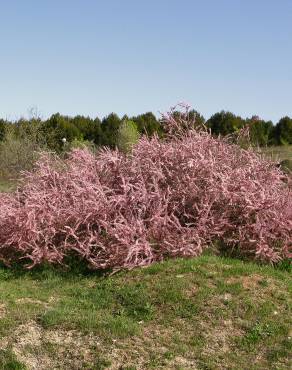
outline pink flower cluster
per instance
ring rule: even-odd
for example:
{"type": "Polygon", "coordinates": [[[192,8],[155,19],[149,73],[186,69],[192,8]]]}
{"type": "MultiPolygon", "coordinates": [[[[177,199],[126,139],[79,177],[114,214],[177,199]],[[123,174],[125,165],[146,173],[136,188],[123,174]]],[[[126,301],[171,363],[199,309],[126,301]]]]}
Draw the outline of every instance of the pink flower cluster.
{"type": "MultiPolygon", "coordinates": [[[[91,267],[97,269],[111,268],[116,269],[147,265],[170,257],[183,256],[197,256],[212,243],[219,242],[224,244],[226,249],[236,248],[244,256],[274,263],[284,258],[291,258],[292,200],[289,179],[271,162],[261,158],[251,150],[245,150],[222,139],[215,139],[208,132],[191,129],[175,135],[171,131],[166,140],[142,137],[129,155],[104,148],[95,155],[87,150],[73,150],[65,161],[48,154],[43,154],[34,171],[25,174],[22,186],[13,194],[0,194],[0,258],[8,264],[19,259],[31,260],[29,267],[46,262],[62,264],[65,256],[74,254],[86,260],[91,267]]],[[[165,125],[174,125],[178,123],[169,116],[165,116],[165,125]]]]}

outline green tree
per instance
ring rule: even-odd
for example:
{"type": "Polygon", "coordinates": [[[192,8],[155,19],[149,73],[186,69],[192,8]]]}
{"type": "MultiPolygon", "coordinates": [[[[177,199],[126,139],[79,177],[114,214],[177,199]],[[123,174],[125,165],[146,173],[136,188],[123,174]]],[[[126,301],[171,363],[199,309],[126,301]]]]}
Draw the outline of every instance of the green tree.
{"type": "Polygon", "coordinates": [[[6,127],[4,139],[0,143],[0,177],[8,179],[17,179],[21,171],[28,170],[32,168],[39,155],[39,152],[47,149],[44,143],[40,129],[40,125],[35,122],[20,120],[13,124],[7,124],[6,127]]]}
{"type": "Polygon", "coordinates": [[[248,125],[250,134],[250,138],[253,145],[260,146],[266,146],[270,144],[271,142],[271,135],[274,127],[272,121],[266,121],[261,119],[257,116],[253,116],[252,118],[246,120],[246,124],[248,125]]]}
{"type": "Polygon", "coordinates": [[[173,115],[174,118],[184,118],[189,121],[191,122],[192,120],[193,124],[193,127],[190,128],[194,128],[199,127],[205,124],[205,118],[197,111],[193,109],[194,110],[190,110],[187,114],[177,111],[174,112],[173,115]]]}
{"type": "Polygon", "coordinates": [[[112,148],[114,148],[117,144],[117,136],[119,127],[121,123],[121,120],[116,113],[111,113],[101,121],[101,145],[108,146],[112,148]]]}
{"type": "Polygon", "coordinates": [[[47,120],[43,123],[42,128],[47,144],[50,149],[58,151],[62,151],[63,145],[62,139],[65,138],[68,143],[76,139],[82,140],[83,138],[82,134],[79,129],[75,126],[70,117],[59,115],[61,114],[57,113],[53,115],[47,120]]]}
{"type": "MultiPolygon", "coordinates": [[[[175,110],[176,111],[172,111],[171,115],[173,119],[177,122],[177,127],[179,131],[187,131],[193,129],[200,128],[205,125],[205,118],[199,112],[195,110],[191,110],[187,112],[175,110]]],[[[164,135],[165,135],[168,130],[168,124],[164,122],[164,118],[162,118],[160,122],[161,126],[161,129],[164,135]]]]}
{"type": "Polygon", "coordinates": [[[39,146],[44,147],[46,146],[46,139],[43,134],[42,129],[42,122],[40,118],[32,118],[27,120],[27,119],[22,118],[15,122],[12,126],[14,130],[15,137],[21,140],[25,140],[28,139],[32,142],[39,146]]]}
{"type": "Polygon", "coordinates": [[[210,119],[206,122],[206,126],[211,129],[211,133],[216,136],[221,135],[226,135],[231,134],[238,131],[239,130],[244,126],[245,122],[240,116],[237,116],[230,112],[223,111],[213,114],[210,119]]]}
{"type": "Polygon", "coordinates": [[[281,145],[291,145],[292,143],[292,118],[286,116],[282,118],[281,118],[275,127],[274,134],[274,136],[276,144],[281,145]]]}
{"type": "Polygon", "coordinates": [[[191,119],[195,119],[194,120],[196,126],[201,126],[205,125],[206,121],[203,115],[199,112],[195,110],[191,110],[189,113],[191,119]]]}
{"type": "Polygon", "coordinates": [[[160,124],[160,123],[152,112],[148,112],[131,118],[131,120],[135,123],[140,134],[151,136],[156,132],[159,136],[162,132],[160,124]]]}
{"type": "Polygon", "coordinates": [[[94,142],[97,146],[100,142],[101,138],[101,122],[98,117],[94,119],[94,120],[89,117],[85,117],[80,115],[73,117],[71,121],[75,127],[77,127],[81,134],[84,140],[91,142],[94,142]]]}
{"type": "Polygon", "coordinates": [[[134,144],[138,142],[139,138],[139,132],[136,125],[133,121],[129,120],[124,120],[120,125],[119,129],[118,130],[117,141],[117,145],[119,149],[125,153],[126,153],[130,152],[134,144]]]}
{"type": "Polygon", "coordinates": [[[4,120],[2,119],[0,119],[0,141],[2,141],[3,140],[5,135],[5,131],[6,125],[4,120]]]}

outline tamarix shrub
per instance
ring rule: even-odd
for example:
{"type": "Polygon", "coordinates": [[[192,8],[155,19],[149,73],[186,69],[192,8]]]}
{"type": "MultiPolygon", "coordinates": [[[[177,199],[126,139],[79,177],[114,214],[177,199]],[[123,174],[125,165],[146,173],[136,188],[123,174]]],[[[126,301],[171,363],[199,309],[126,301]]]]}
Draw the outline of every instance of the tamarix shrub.
{"type": "Polygon", "coordinates": [[[0,194],[0,258],[7,264],[23,259],[29,262],[29,267],[46,262],[63,264],[66,256],[73,254],[88,262],[89,266],[96,269],[120,269],[146,265],[171,257],[197,256],[214,243],[223,243],[226,249],[237,249],[243,256],[273,263],[291,257],[292,203],[290,180],[270,161],[264,160],[252,151],[218,138],[213,138],[207,131],[198,129],[193,124],[189,125],[187,112],[175,118],[172,113],[164,116],[165,139],[142,137],[128,155],[116,150],[104,149],[94,154],[86,149],[74,149],[64,162],[56,156],[43,154],[34,171],[25,173],[22,186],[13,194],[0,194]]]}

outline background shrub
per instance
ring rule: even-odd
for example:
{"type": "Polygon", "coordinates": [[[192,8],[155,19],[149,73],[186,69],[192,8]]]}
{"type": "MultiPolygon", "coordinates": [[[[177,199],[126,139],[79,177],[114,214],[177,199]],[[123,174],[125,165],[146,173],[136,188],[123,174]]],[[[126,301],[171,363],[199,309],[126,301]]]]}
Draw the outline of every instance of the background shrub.
{"type": "Polygon", "coordinates": [[[5,121],[2,119],[0,119],[0,143],[4,138],[6,126],[5,121]]]}
{"type": "Polygon", "coordinates": [[[131,151],[133,146],[138,142],[139,138],[139,133],[136,124],[132,121],[128,120],[124,120],[120,125],[118,130],[117,137],[117,146],[122,152],[127,153],[131,151]]]}
{"type": "MultiPolygon", "coordinates": [[[[0,119],[0,142],[4,139],[6,126],[13,126],[18,130],[22,130],[25,135],[33,134],[28,127],[33,126],[38,126],[41,137],[49,150],[61,153],[64,149],[62,142],[62,138],[66,138],[68,143],[74,140],[82,140],[91,142],[98,146],[107,146],[113,149],[118,145],[117,138],[120,127],[123,121],[129,120],[134,122],[140,135],[145,135],[149,137],[156,135],[162,138],[165,134],[162,119],[157,119],[155,115],[151,112],[147,112],[136,116],[129,117],[125,115],[121,118],[113,112],[101,120],[97,117],[93,119],[89,117],[78,115],[74,117],[66,116],[59,113],[53,114],[50,118],[43,120],[39,117],[37,111],[31,113],[31,118],[27,120],[21,118],[13,123],[0,119]]],[[[291,126],[292,120],[289,116],[281,118],[278,123],[274,125],[271,121],[266,121],[254,115],[250,118],[245,119],[230,112],[222,111],[214,114],[206,122],[204,117],[197,110],[188,110],[186,120],[192,123],[188,128],[193,128],[204,126],[211,130],[212,135],[216,137],[237,134],[244,127],[248,127],[250,132],[250,137],[251,143],[255,146],[291,145],[292,141],[291,136],[291,126]]],[[[172,111],[172,116],[174,120],[181,121],[182,112],[178,111],[172,111]]]]}
{"type": "Polygon", "coordinates": [[[7,124],[5,128],[5,134],[3,139],[0,143],[0,178],[5,179],[17,179],[20,175],[21,171],[33,169],[32,168],[39,156],[39,152],[46,149],[46,144],[39,126],[38,122],[25,122],[25,121],[18,125],[7,124]]]}
{"type": "Polygon", "coordinates": [[[279,122],[277,124],[274,129],[274,140],[276,144],[281,145],[291,145],[292,143],[292,120],[291,118],[286,116],[286,117],[281,118],[279,122]]]}

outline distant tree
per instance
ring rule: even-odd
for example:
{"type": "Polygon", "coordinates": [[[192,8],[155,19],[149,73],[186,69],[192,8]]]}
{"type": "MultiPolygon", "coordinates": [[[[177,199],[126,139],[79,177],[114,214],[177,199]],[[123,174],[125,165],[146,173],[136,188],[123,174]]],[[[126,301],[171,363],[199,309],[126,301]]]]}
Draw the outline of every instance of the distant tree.
{"type": "Polygon", "coordinates": [[[2,141],[3,140],[5,135],[5,131],[6,125],[4,120],[2,119],[0,119],[0,141],[2,141]]]}
{"type": "MultiPolygon", "coordinates": [[[[147,112],[139,115],[130,117],[125,114],[121,119],[117,114],[112,113],[105,117],[101,121],[98,117],[94,119],[80,115],[73,117],[66,116],[59,113],[53,114],[48,120],[43,120],[35,107],[29,110],[29,119],[22,118],[13,123],[0,119],[0,142],[4,140],[8,125],[13,132],[16,138],[22,139],[28,135],[32,141],[39,144],[42,148],[46,147],[51,150],[59,152],[65,148],[62,138],[66,138],[66,147],[70,148],[70,143],[74,141],[83,143],[84,141],[95,145],[106,146],[113,148],[117,147],[119,130],[122,121],[133,121],[140,135],[152,136],[156,134],[161,138],[165,136],[167,129],[163,123],[163,119],[157,119],[155,115],[151,112],[147,112]]],[[[192,126],[197,127],[205,126],[210,129],[214,136],[222,135],[222,136],[235,133],[247,125],[250,130],[250,137],[253,144],[258,146],[275,145],[291,145],[292,141],[292,118],[287,116],[280,119],[276,126],[270,121],[265,121],[256,116],[250,118],[244,119],[228,111],[222,111],[214,114],[206,122],[204,117],[197,110],[186,110],[186,112],[182,112],[173,108],[170,114],[175,118],[179,119],[183,118],[182,115],[186,114],[189,122],[188,126],[182,129],[187,130],[192,126]]]]}
{"type": "Polygon", "coordinates": [[[90,141],[82,139],[73,139],[70,143],[66,145],[66,149],[69,151],[73,149],[87,149],[95,153],[97,148],[93,141],[90,141]]]}
{"type": "Polygon", "coordinates": [[[102,138],[102,134],[101,121],[97,116],[93,121],[93,125],[91,126],[92,132],[92,136],[94,137],[93,142],[97,145],[101,145],[102,138]]]}
{"type": "Polygon", "coordinates": [[[143,114],[130,118],[136,125],[139,132],[144,135],[151,136],[155,133],[159,134],[162,132],[161,128],[160,123],[152,112],[148,112],[143,114]]]}
{"type": "Polygon", "coordinates": [[[274,136],[276,144],[281,145],[291,145],[292,143],[292,118],[286,116],[282,118],[281,118],[275,127],[274,134],[274,136]]]}
{"type": "Polygon", "coordinates": [[[261,119],[257,116],[253,116],[249,119],[246,119],[246,124],[247,124],[249,128],[250,138],[253,145],[260,146],[266,146],[270,144],[271,142],[271,137],[273,129],[273,125],[272,121],[266,121],[261,119]]]}
{"type": "Polygon", "coordinates": [[[191,110],[189,113],[191,118],[193,118],[195,122],[196,127],[197,126],[200,126],[205,125],[206,121],[203,115],[197,111],[195,110],[191,110]]]}
{"type": "Polygon", "coordinates": [[[244,126],[245,122],[240,116],[237,116],[230,112],[223,111],[213,114],[210,119],[206,122],[206,126],[211,129],[211,133],[216,136],[221,135],[225,135],[230,134],[236,132],[244,126]]]}
{"type": "MultiPolygon", "coordinates": [[[[178,104],[178,108],[181,108],[181,110],[176,110],[177,107],[173,107],[170,111],[165,114],[163,114],[160,120],[161,129],[164,135],[169,133],[169,123],[168,119],[170,118],[176,122],[176,126],[175,131],[186,131],[199,128],[205,127],[205,118],[198,111],[194,110],[189,110],[189,106],[182,104],[178,104]]],[[[170,129],[173,130],[174,126],[170,129]]]]}
{"type": "Polygon", "coordinates": [[[97,145],[100,143],[101,135],[101,122],[98,117],[94,119],[94,120],[89,117],[85,117],[79,115],[74,117],[71,121],[75,127],[77,127],[80,132],[81,133],[84,140],[88,141],[93,142],[97,145]]]}
{"type": "Polygon", "coordinates": [[[46,146],[46,140],[42,132],[42,122],[40,118],[35,117],[35,118],[26,119],[22,118],[21,118],[12,125],[10,125],[10,130],[14,130],[14,133],[15,137],[24,140],[27,138],[31,141],[42,147],[46,146]]]}
{"type": "Polygon", "coordinates": [[[108,146],[112,148],[114,148],[117,144],[117,136],[119,127],[121,123],[121,120],[116,113],[112,113],[103,119],[101,123],[101,145],[108,146]]]}
{"type": "Polygon", "coordinates": [[[130,152],[134,144],[138,142],[139,138],[139,132],[136,125],[133,121],[128,120],[124,120],[120,125],[119,129],[118,130],[117,141],[117,145],[119,149],[125,153],[126,153],[130,152]]]}
{"type": "Polygon", "coordinates": [[[122,122],[130,119],[128,115],[126,114],[125,113],[121,120],[122,122]]]}
{"type": "Polygon", "coordinates": [[[21,171],[31,169],[39,156],[39,152],[47,149],[41,130],[40,124],[33,120],[31,121],[22,119],[14,123],[8,123],[6,126],[4,139],[0,143],[0,177],[10,179],[16,179],[20,175],[21,171]]]}
{"type": "Polygon", "coordinates": [[[53,150],[60,151],[63,149],[63,144],[62,139],[65,138],[67,142],[71,142],[75,139],[83,139],[82,134],[78,128],[77,128],[69,117],[60,115],[61,114],[57,113],[53,115],[47,120],[43,123],[42,127],[44,135],[45,135],[48,147],[53,150]]]}
{"type": "Polygon", "coordinates": [[[184,118],[191,122],[192,120],[193,122],[193,128],[199,127],[205,124],[205,119],[198,111],[194,110],[190,110],[187,114],[183,112],[178,111],[174,111],[172,115],[173,115],[174,118],[184,118]],[[186,117],[183,116],[187,115],[186,116],[186,117]]]}

